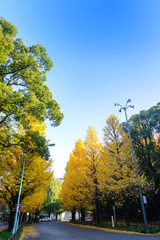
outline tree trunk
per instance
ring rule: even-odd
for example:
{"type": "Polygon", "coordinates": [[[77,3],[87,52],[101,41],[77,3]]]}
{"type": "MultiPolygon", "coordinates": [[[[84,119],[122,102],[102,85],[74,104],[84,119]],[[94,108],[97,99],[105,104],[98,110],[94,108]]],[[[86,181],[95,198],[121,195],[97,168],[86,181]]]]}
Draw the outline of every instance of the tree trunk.
{"type": "MultiPolygon", "coordinates": [[[[96,222],[99,223],[100,223],[100,205],[99,196],[98,181],[96,177],[94,180],[95,186],[96,184],[95,191],[95,199],[94,197],[95,201],[95,209],[96,207],[95,212],[96,222]]],[[[95,168],[95,172],[96,174],[96,170],[95,168]]]]}
{"type": "Polygon", "coordinates": [[[124,211],[125,217],[125,224],[129,226],[130,224],[130,220],[129,209],[127,207],[124,211]]]}
{"type": "Polygon", "coordinates": [[[26,213],[23,213],[22,220],[23,223],[26,219],[26,213]]]}
{"type": "Polygon", "coordinates": [[[95,210],[93,210],[93,220],[97,219],[96,218],[95,210]]]}
{"type": "Polygon", "coordinates": [[[29,212],[28,223],[31,223],[31,214],[29,212]]]}
{"type": "Polygon", "coordinates": [[[100,203],[98,199],[96,199],[96,222],[99,223],[100,223],[100,203]]]}
{"type": "Polygon", "coordinates": [[[155,215],[158,221],[160,219],[159,210],[157,207],[157,206],[156,202],[154,198],[152,198],[152,202],[154,210],[155,215]]]}
{"type": "Polygon", "coordinates": [[[11,232],[13,230],[14,222],[15,215],[15,211],[11,210],[10,211],[10,218],[8,222],[8,231],[11,232]]]}
{"type": "Polygon", "coordinates": [[[38,222],[38,217],[39,213],[37,212],[35,215],[35,222],[38,222]]]}
{"type": "Polygon", "coordinates": [[[72,211],[72,221],[75,221],[75,207],[72,211]]]}
{"type": "Polygon", "coordinates": [[[83,208],[81,208],[81,221],[84,222],[85,222],[85,209],[83,208]]]}

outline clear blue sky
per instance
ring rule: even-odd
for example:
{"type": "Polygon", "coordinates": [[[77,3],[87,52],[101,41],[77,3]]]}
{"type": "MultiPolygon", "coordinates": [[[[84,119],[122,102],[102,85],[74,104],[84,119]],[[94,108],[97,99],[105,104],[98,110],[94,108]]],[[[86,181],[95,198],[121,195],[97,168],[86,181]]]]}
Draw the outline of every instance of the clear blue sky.
{"type": "Polygon", "coordinates": [[[34,44],[41,44],[47,48],[48,54],[54,63],[54,67],[48,74],[47,84],[50,88],[54,97],[60,105],[64,116],[62,124],[56,128],[51,128],[48,123],[47,138],[57,145],[50,151],[54,162],[53,166],[56,177],[62,177],[70,154],[78,138],[85,138],[87,128],[91,125],[95,127],[101,141],[103,138],[103,128],[106,120],[111,113],[117,115],[120,121],[124,121],[124,113],[119,113],[113,103],[118,102],[124,105],[127,99],[131,98],[135,108],[127,111],[129,116],[144,109],[146,110],[160,102],[160,0],[44,0],[30,0],[26,1],[14,0],[0,0],[0,15],[5,18],[16,26],[18,30],[18,37],[22,38],[27,47],[34,44]]]}

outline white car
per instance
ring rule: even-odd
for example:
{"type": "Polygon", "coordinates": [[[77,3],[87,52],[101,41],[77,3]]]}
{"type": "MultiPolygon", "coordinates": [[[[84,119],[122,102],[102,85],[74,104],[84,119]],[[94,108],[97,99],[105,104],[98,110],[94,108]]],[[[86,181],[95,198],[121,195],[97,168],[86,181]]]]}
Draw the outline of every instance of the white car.
{"type": "Polygon", "coordinates": [[[52,220],[52,219],[48,217],[44,217],[46,218],[39,219],[39,222],[47,222],[52,220]]]}
{"type": "Polygon", "coordinates": [[[85,221],[89,222],[93,221],[93,213],[88,213],[85,217],[85,221]]]}

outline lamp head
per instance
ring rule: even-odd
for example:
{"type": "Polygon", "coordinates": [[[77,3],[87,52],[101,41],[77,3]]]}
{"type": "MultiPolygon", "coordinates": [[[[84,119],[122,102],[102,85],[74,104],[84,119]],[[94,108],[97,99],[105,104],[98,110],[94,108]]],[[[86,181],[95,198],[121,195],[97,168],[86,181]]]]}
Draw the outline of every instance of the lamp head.
{"type": "Polygon", "coordinates": [[[53,143],[48,145],[46,146],[55,146],[55,144],[53,143]]]}
{"type": "Polygon", "coordinates": [[[119,103],[115,103],[114,106],[119,106],[120,104],[119,103]]]}
{"type": "Polygon", "coordinates": [[[127,103],[131,102],[131,99],[129,99],[128,98],[127,103]]]}

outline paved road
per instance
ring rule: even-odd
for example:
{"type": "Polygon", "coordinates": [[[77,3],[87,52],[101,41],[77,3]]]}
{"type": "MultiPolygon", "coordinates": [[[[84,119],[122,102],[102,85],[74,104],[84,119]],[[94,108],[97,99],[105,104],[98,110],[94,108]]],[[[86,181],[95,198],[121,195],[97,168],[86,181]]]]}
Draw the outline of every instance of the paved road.
{"type": "Polygon", "coordinates": [[[22,236],[21,240],[158,240],[160,239],[160,235],[154,235],[151,236],[123,234],[117,233],[106,232],[94,229],[80,228],[82,227],[68,225],[67,223],[61,222],[46,222],[48,223],[44,223],[34,224],[25,229],[25,236],[22,235],[22,236]]]}

